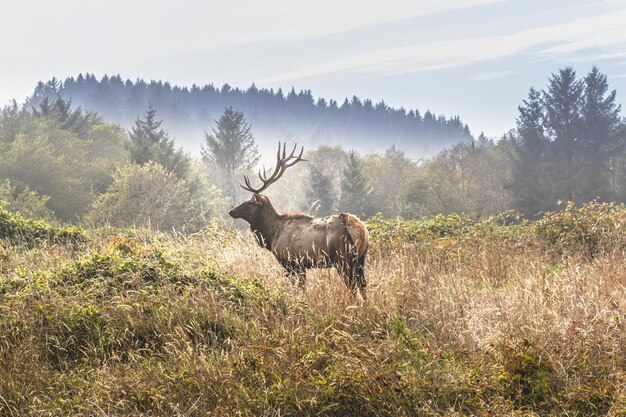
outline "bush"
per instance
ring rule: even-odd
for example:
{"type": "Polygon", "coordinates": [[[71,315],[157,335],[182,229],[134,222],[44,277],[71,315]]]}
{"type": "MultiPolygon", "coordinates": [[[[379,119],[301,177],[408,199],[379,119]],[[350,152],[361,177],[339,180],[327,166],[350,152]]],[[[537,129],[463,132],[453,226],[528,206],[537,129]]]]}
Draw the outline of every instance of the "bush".
{"type": "Polygon", "coordinates": [[[211,215],[211,208],[204,205],[190,193],[186,183],[167,171],[161,165],[151,162],[141,166],[133,164],[127,165],[116,172],[113,182],[105,193],[98,197],[93,207],[87,215],[86,220],[97,225],[108,225],[116,227],[136,227],[151,228],[165,231],[174,229],[189,232],[197,231],[208,223],[211,215]]]}
{"type": "Polygon", "coordinates": [[[0,239],[5,239],[14,243],[19,243],[34,244],[41,241],[46,241],[64,243],[71,243],[80,242],[85,240],[82,229],[70,226],[62,227],[58,227],[52,226],[42,221],[36,221],[31,219],[27,219],[18,214],[13,214],[5,209],[0,207],[0,239]]]}
{"type": "Polygon", "coordinates": [[[49,221],[55,221],[54,213],[47,206],[50,197],[41,195],[35,191],[31,191],[27,186],[23,191],[19,192],[15,186],[7,179],[0,182],[0,206],[4,200],[6,209],[14,213],[18,213],[27,218],[38,219],[49,221]]]}
{"type": "Polygon", "coordinates": [[[594,201],[577,208],[573,202],[568,202],[564,210],[546,213],[543,217],[534,224],[534,230],[537,236],[550,246],[557,254],[577,252],[581,252],[590,256],[595,256],[600,249],[611,245],[617,245],[623,248],[626,247],[626,205],[614,203],[602,203],[594,201]]]}

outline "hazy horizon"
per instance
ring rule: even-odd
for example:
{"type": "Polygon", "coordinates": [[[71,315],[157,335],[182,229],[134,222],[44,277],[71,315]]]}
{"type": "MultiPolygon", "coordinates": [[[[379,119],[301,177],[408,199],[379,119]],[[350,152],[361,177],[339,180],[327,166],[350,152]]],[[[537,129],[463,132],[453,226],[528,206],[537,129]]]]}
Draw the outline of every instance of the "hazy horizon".
{"type": "Polygon", "coordinates": [[[517,108],[531,86],[544,87],[550,74],[565,66],[573,66],[581,77],[595,65],[608,76],[610,87],[618,90],[617,103],[625,104],[626,83],[626,1],[561,0],[556,2],[489,0],[430,2],[394,1],[381,7],[376,2],[352,2],[337,4],[328,1],[297,5],[287,2],[274,2],[274,8],[248,1],[211,5],[188,1],[174,4],[165,1],[125,3],[114,1],[103,4],[65,0],[52,4],[40,1],[6,5],[0,19],[0,41],[6,62],[0,78],[0,105],[15,99],[21,102],[33,92],[36,82],[90,72],[97,76],[119,74],[124,78],[158,79],[182,86],[225,83],[245,89],[254,83],[259,87],[311,89],[314,96],[340,101],[355,94],[362,99],[382,100],[394,107],[426,109],[449,116],[459,115],[476,137],[482,130],[489,136],[498,136],[514,126],[517,108]]]}

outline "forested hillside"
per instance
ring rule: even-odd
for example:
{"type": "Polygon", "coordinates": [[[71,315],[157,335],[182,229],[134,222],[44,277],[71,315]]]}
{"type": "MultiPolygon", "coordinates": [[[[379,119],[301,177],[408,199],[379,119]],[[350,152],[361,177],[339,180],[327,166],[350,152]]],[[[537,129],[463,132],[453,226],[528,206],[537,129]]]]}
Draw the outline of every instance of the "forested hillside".
{"type": "MultiPolygon", "coordinates": [[[[307,211],[321,215],[343,210],[367,218],[373,216],[415,218],[438,214],[464,213],[474,219],[513,210],[532,218],[560,207],[559,201],[583,204],[593,200],[626,202],[626,125],[616,101],[617,92],[610,89],[605,75],[596,68],[581,78],[569,67],[550,75],[545,90],[531,88],[527,99],[521,102],[516,128],[498,140],[483,137],[447,148],[428,160],[417,160],[393,145],[382,152],[368,153],[360,146],[356,152],[340,146],[305,147],[306,163],[298,164],[266,192],[281,211],[307,211]]],[[[33,101],[21,107],[15,104],[0,111],[0,196],[11,210],[36,218],[103,225],[148,226],[159,229],[199,230],[215,219],[226,217],[227,207],[250,197],[238,186],[243,174],[255,174],[260,161],[268,161],[270,170],[277,143],[273,141],[264,149],[258,145],[257,126],[249,122],[248,114],[230,107],[223,109],[217,121],[199,143],[200,158],[182,151],[166,128],[169,120],[154,107],[147,107],[128,130],[61,98],[43,98],[35,108],[33,101]]]]}
{"type": "Polygon", "coordinates": [[[353,148],[369,152],[380,152],[393,145],[405,151],[413,157],[426,157],[454,144],[472,140],[469,128],[457,117],[447,117],[427,111],[423,113],[416,109],[393,108],[383,102],[375,103],[368,99],[361,99],[355,96],[340,103],[322,98],[315,99],[310,90],[285,92],[251,86],[247,89],[233,88],[226,84],[220,88],[212,85],[181,87],[163,81],[123,80],[119,75],[97,78],[92,74],[82,74],[62,81],[55,79],[39,83],[27,103],[28,107],[37,108],[45,98],[52,100],[60,97],[84,109],[98,113],[106,120],[128,128],[151,104],[165,121],[165,125],[178,145],[197,155],[204,130],[208,132],[227,105],[245,113],[252,126],[261,149],[273,149],[277,140],[296,139],[307,147],[340,144],[349,149],[353,148]]]}

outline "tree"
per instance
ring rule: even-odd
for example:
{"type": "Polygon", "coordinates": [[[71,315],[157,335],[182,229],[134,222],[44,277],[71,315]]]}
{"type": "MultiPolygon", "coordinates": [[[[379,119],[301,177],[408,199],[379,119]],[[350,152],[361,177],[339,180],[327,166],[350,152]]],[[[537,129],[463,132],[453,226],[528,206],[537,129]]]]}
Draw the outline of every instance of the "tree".
{"type": "Polygon", "coordinates": [[[527,99],[523,101],[523,105],[518,107],[519,113],[515,135],[510,138],[512,145],[512,174],[506,186],[511,190],[517,209],[528,215],[533,215],[539,212],[554,208],[556,201],[550,182],[548,154],[550,142],[544,127],[546,118],[540,91],[531,87],[527,99]]]}
{"type": "Polygon", "coordinates": [[[619,132],[620,120],[619,114],[620,108],[615,102],[616,91],[609,92],[606,77],[595,67],[583,80],[577,80],[573,68],[566,68],[551,76],[547,91],[543,91],[541,101],[537,90],[531,89],[529,97],[519,109],[520,113],[516,135],[513,139],[516,146],[513,157],[513,175],[509,184],[518,208],[530,216],[542,211],[554,209],[558,200],[565,200],[583,203],[598,197],[604,200],[614,199],[618,190],[615,179],[619,167],[620,155],[624,142],[619,132]]]}
{"type": "Polygon", "coordinates": [[[560,194],[554,199],[574,200],[574,190],[580,168],[576,156],[580,154],[582,120],[581,111],[584,83],[576,79],[576,73],[572,67],[566,67],[550,77],[547,91],[543,91],[543,104],[545,111],[544,126],[552,142],[550,146],[550,160],[548,176],[553,186],[560,194]]]}
{"type": "Polygon", "coordinates": [[[345,163],[341,183],[341,196],[339,204],[340,210],[362,215],[370,215],[371,201],[371,188],[368,183],[367,178],[364,174],[362,164],[358,155],[355,151],[350,151],[345,163]]]}
{"type": "Polygon", "coordinates": [[[383,154],[368,154],[362,162],[369,182],[373,190],[371,198],[373,211],[380,212],[387,217],[398,216],[402,214],[404,207],[404,202],[403,198],[410,183],[417,173],[418,168],[416,163],[407,158],[404,152],[393,146],[383,154]]]}
{"type": "Polygon", "coordinates": [[[568,67],[560,70],[558,74],[552,74],[549,80],[548,90],[543,92],[543,102],[545,109],[545,123],[552,140],[558,145],[564,147],[568,145],[574,145],[579,138],[579,131],[581,120],[581,110],[583,98],[584,83],[576,79],[576,73],[572,67],[568,67]]]}
{"type": "Polygon", "coordinates": [[[133,128],[129,133],[129,147],[131,161],[140,165],[153,161],[163,166],[169,171],[175,173],[178,177],[182,179],[186,178],[190,166],[190,162],[189,158],[182,149],[175,149],[173,141],[161,127],[162,121],[156,121],[156,110],[150,105],[143,120],[137,119],[133,128]]]}
{"type": "Polygon", "coordinates": [[[441,152],[437,156],[421,165],[404,195],[405,201],[404,213],[410,217],[438,214],[464,213],[474,219],[501,212],[511,207],[503,178],[507,177],[510,164],[508,147],[509,141],[501,141],[496,144],[487,141],[488,145],[477,147],[467,143],[462,143],[441,152]]]}
{"type": "Polygon", "coordinates": [[[582,126],[580,137],[580,156],[581,174],[577,182],[575,196],[582,201],[588,201],[596,197],[607,199],[613,198],[610,179],[611,171],[611,162],[614,156],[619,154],[623,142],[618,133],[620,118],[619,114],[621,107],[615,103],[616,91],[609,92],[606,75],[601,74],[596,66],[584,79],[583,103],[581,108],[582,126]]]}
{"type": "Polygon", "coordinates": [[[308,208],[312,207],[314,203],[316,207],[315,211],[318,215],[323,216],[328,214],[333,210],[336,203],[336,196],[331,178],[326,174],[317,166],[311,164],[310,168],[309,185],[306,194],[308,208]]]}
{"type": "Polygon", "coordinates": [[[36,116],[49,118],[57,122],[60,128],[74,133],[79,137],[83,138],[87,137],[91,128],[97,124],[102,123],[102,119],[95,113],[91,112],[83,112],[80,106],[72,110],[71,107],[71,100],[66,101],[59,97],[51,104],[48,97],[44,97],[41,102],[38,109],[33,108],[33,114],[36,116]]]}
{"type": "Polygon", "coordinates": [[[216,122],[216,128],[212,129],[212,134],[205,133],[205,143],[201,148],[202,159],[208,166],[216,166],[224,176],[226,192],[234,204],[235,194],[235,173],[241,170],[249,170],[259,161],[260,156],[252,134],[250,125],[246,122],[243,112],[237,111],[228,105],[221,116],[216,122]]]}
{"type": "Polygon", "coordinates": [[[87,211],[98,193],[104,191],[109,184],[116,167],[126,161],[123,144],[126,138],[122,130],[106,124],[97,124],[91,128],[88,137],[80,138],[71,131],[61,129],[55,120],[45,117],[40,117],[24,112],[19,118],[19,125],[13,140],[0,145],[3,149],[0,153],[0,179],[8,178],[19,191],[27,189],[51,197],[45,205],[53,211],[55,216],[64,221],[75,221],[87,211]]]}

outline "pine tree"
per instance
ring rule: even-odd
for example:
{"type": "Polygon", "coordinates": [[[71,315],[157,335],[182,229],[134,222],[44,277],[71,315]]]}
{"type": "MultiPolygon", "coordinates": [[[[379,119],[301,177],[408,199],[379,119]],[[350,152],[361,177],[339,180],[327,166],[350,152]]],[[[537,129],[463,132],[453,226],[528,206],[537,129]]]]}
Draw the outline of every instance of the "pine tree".
{"type": "Polygon", "coordinates": [[[259,161],[260,156],[252,134],[250,125],[246,122],[243,112],[237,111],[228,105],[221,116],[216,122],[216,128],[212,128],[213,134],[205,134],[205,143],[202,147],[201,153],[204,162],[209,165],[218,167],[224,176],[226,190],[233,202],[235,197],[235,173],[240,170],[249,170],[259,161]]]}
{"type": "Polygon", "coordinates": [[[310,167],[309,188],[307,191],[307,204],[309,207],[311,203],[316,203],[316,213],[321,216],[328,215],[334,208],[337,199],[335,193],[331,178],[327,175],[317,166],[311,165],[310,167]]]}
{"type": "Polygon", "coordinates": [[[620,121],[619,111],[621,107],[615,103],[616,95],[615,89],[609,93],[606,75],[601,74],[596,66],[584,79],[584,98],[581,111],[583,122],[581,131],[580,160],[582,172],[577,183],[577,198],[583,201],[587,201],[596,197],[611,199],[610,163],[612,158],[620,148],[621,138],[616,134],[620,121]]]}
{"type": "Polygon", "coordinates": [[[350,151],[346,160],[341,181],[341,197],[339,207],[342,211],[350,212],[355,214],[366,215],[370,214],[370,208],[371,188],[368,183],[359,157],[355,151],[350,151]]]}
{"type": "Polygon", "coordinates": [[[531,88],[527,99],[523,101],[523,106],[518,107],[519,113],[516,134],[513,145],[514,153],[511,179],[508,185],[519,210],[529,215],[533,215],[538,212],[553,208],[557,198],[553,194],[549,185],[549,180],[546,169],[549,162],[546,153],[550,144],[544,128],[545,114],[540,92],[534,88],[531,88]]]}
{"type": "Polygon", "coordinates": [[[58,96],[55,101],[51,103],[48,97],[44,97],[37,109],[33,107],[33,114],[36,116],[49,118],[57,122],[60,128],[74,133],[81,138],[86,138],[92,126],[103,121],[96,113],[90,112],[84,112],[80,106],[72,110],[71,100],[66,101],[58,96]]]}
{"type": "Polygon", "coordinates": [[[150,105],[143,120],[137,119],[132,129],[129,133],[129,149],[132,162],[142,165],[151,161],[153,161],[163,166],[169,171],[175,174],[182,179],[186,178],[190,167],[190,161],[188,156],[180,149],[175,149],[173,141],[161,127],[162,121],[156,121],[156,110],[150,105]]]}
{"type": "Polygon", "coordinates": [[[571,154],[579,138],[579,132],[581,121],[581,108],[583,100],[583,90],[584,86],[582,82],[576,79],[576,73],[573,68],[569,67],[559,70],[559,74],[552,74],[549,80],[548,90],[543,93],[543,101],[546,113],[545,124],[555,144],[560,148],[570,148],[569,154],[571,154]]]}
{"type": "Polygon", "coordinates": [[[554,196],[555,200],[559,199],[568,201],[575,200],[575,186],[581,171],[581,167],[577,160],[577,155],[580,155],[582,119],[581,112],[584,85],[581,81],[576,79],[576,73],[573,68],[567,67],[552,75],[549,80],[548,90],[544,91],[543,103],[545,110],[544,126],[552,142],[550,146],[550,170],[546,174],[558,194],[554,196]]]}
{"type": "Polygon", "coordinates": [[[583,80],[577,80],[575,71],[571,68],[562,69],[550,78],[547,91],[543,91],[541,101],[537,90],[531,89],[528,100],[519,109],[520,113],[515,144],[513,176],[509,185],[519,209],[529,214],[554,208],[558,199],[582,203],[598,197],[604,200],[613,199],[619,191],[615,180],[616,164],[625,139],[619,134],[620,122],[619,112],[621,107],[615,103],[616,91],[609,92],[606,76],[595,67],[583,80]]]}

